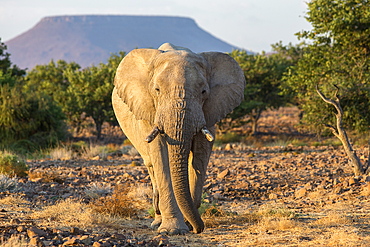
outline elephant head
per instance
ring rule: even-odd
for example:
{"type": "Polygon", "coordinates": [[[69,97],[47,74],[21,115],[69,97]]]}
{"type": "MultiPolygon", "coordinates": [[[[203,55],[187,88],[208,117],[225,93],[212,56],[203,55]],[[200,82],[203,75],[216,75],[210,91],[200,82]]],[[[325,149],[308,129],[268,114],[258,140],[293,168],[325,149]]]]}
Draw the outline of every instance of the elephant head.
{"type": "Polygon", "coordinates": [[[192,226],[195,232],[202,232],[204,225],[192,200],[189,188],[188,173],[188,162],[193,136],[202,131],[210,141],[214,141],[207,128],[211,127],[242,102],[245,83],[244,75],[239,66],[231,57],[226,54],[217,52],[208,52],[196,54],[185,48],[180,49],[169,44],[164,44],[158,49],[137,49],[130,52],[121,62],[116,72],[115,85],[118,95],[129,108],[137,120],[146,120],[154,130],[148,134],[147,141],[151,141],[159,135],[167,142],[172,185],[176,200],[182,213],[192,226]]]}

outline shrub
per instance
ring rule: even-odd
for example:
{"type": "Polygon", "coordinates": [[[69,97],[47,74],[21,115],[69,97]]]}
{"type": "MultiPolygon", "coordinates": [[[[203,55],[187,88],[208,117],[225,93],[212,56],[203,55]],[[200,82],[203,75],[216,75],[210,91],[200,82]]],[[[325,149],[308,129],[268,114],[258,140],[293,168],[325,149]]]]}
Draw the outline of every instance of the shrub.
{"type": "Polygon", "coordinates": [[[28,167],[25,162],[18,157],[18,156],[8,152],[0,152],[0,174],[2,174],[7,175],[12,177],[14,176],[23,177],[27,176],[28,167]]]}
{"type": "Polygon", "coordinates": [[[88,189],[85,189],[85,193],[89,198],[96,199],[106,196],[112,193],[113,190],[110,184],[98,183],[94,183],[96,182],[92,183],[88,189]]]}
{"type": "Polygon", "coordinates": [[[67,136],[67,129],[64,121],[65,117],[60,108],[48,97],[39,93],[26,91],[19,85],[11,86],[7,85],[0,85],[0,147],[16,150],[18,152],[32,152],[42,147],[48,147],[55,144],[67,136]]]}
{"type": "Polygon", "coordinates": [[[130,217],[138,214],[142,206],[141,206],[140,202],[135,199],[129,195],[130,188],[121,186],[117,186],[114,191],[113,194],[105,197],[101,197],[94,201],[90,206],[95,212],[102,214],[106,214],[114,217],[118,216],[123,217],[130,217]]]}
{"type": "Polygon", "coordinates": [[[2,174],[0,174],[0,192],[11,191],[17,191],[19,187],[18,186],[18,182],[16,178],[10,178],[9,176],[2,174]]]}

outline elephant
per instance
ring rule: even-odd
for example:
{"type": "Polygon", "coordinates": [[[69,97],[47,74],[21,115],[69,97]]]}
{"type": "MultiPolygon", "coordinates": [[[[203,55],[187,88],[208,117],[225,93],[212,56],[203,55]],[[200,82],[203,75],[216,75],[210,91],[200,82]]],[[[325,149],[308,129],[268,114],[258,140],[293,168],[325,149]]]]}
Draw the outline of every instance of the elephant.
{"type": "Polygon", "coordinates": [[[245,80],[244,74],[236,61],[227,54],[219,52],[205,52],[197,54],[186,48],[176,46],[166,42],[157,49],[134,49],[123,58],[116,71],[112,96],[112,102],[114,111],[119,124],[125,135],[140,154],[149,173],[153,189],[153,206],[155,210],[155,218],[151,226],[159,232],[171,235],[176,234],[184,234],[192,230],[195,234],[204,231],[204,224],[198,211],[201,201],[206,172],[214,141],[215,131],[215,124],[224,117],[242,102],[244,96],[245,80]]]}

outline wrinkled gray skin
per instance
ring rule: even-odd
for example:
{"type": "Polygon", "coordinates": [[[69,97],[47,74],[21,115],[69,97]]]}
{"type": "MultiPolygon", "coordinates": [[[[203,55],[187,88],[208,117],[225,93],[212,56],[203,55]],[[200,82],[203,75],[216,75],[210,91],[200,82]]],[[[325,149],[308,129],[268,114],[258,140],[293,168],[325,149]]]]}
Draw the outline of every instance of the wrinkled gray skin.
{"type": "Polygon", "coordinates": [[[228,113],[242,102],[245,83],[243,72],[235,61],[226,54],[215,52],[208,52],[196,54],[185,48],[177,47],[167,42],[157,49],[137,49],[130,52],[121,62],[116,73],[112,98],[114,110],[121,127],[125,134],[141,155],[149,171],[154,191],[154,206],[156,214],[152,227],[169,234],[182,234],[190,231],[185,221],[189,222],[195,233],[201,233],[204,229],[204,224],[197,210],[201,202],[202,189],[206,174],[206,169],[212,148],[215,129],[214,125],[228,113]]]}

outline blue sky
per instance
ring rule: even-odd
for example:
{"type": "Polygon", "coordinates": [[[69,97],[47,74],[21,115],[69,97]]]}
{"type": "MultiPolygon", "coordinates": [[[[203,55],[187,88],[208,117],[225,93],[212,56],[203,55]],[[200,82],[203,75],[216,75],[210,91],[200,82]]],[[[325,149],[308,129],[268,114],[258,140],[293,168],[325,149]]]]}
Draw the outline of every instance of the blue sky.
{"type": "Polygon", "coordinates": [[[33,27],[44,16],[63,15],[104,14],[139,15],[158,15],[192,17],[200,27],[222,40],[238,47],[256,52],[271,51],[270,45],[280,41],[286,44],[290,42],[294,44],[298,43],[295,33],[302,30],[310,30],[310,25],[304,18],[307,9],[306,0],[65,0],[61,1],[53,0],[0,0],[0,37],[3,42],[15,37],[33,27]]]}

